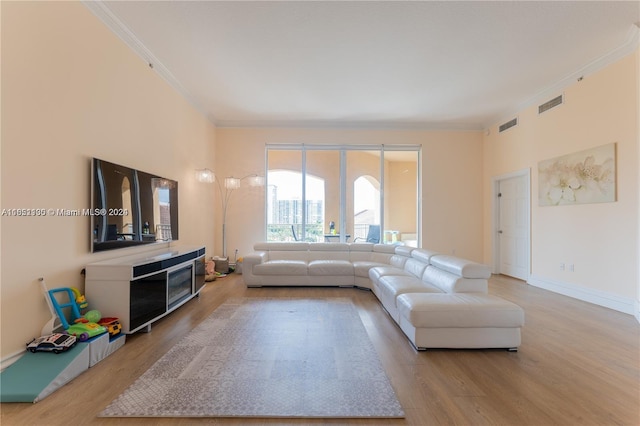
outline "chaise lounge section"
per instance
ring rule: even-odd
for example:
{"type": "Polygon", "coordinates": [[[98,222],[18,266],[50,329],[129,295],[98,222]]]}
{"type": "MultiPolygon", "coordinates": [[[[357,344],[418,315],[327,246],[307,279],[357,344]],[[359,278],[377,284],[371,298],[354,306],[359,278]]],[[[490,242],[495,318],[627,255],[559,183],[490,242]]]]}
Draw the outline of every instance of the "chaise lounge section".
{"type": "Polygon", "coordinates": [[[488,280],[492,273],[488,266],[453,256],[445,255],[429,250],[401,246],[367,243],[262,242],[254,245],[255,252],[245,256],[243,264],[243,277],[247,287],[276,286],[337,286],[370,289],[416,348],[422,350],[429,348],[502,348],[516,350],[521,342],[521,328],[524,323],[524,312],[519,306],[488,293],[488,280]]]}

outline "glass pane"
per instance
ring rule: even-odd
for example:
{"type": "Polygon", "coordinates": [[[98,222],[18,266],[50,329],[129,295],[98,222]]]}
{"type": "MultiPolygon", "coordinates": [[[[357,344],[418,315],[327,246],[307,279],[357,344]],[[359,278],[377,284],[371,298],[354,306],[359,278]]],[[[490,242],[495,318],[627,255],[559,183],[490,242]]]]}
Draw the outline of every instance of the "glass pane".
{"type": "Polygon", "coordinates": [[[348,228],[354,242],[371,242],[378,243],[382,240],[380,235],[381,227],[381,179],[380,175],[381,167],[380,161],[381,151],[347,151],[347,174],[347,198],[346,214],[349,219],[348,228]]]}
{"type": "Polygon", "coordinates": [[[336,150],[308,150],[306,154],[305,168],[306,172],[306,205],[307,209],[305,233],[305,240],[315,242],[330,241],[335,242],[340,241],[340,226],[339,222],[340,214],[340,152],[336,150]],[[332,221],[334,226],[331,230],[332,221]]]}
{"type": "Polygon", "coordinates": [[[300,148],[268,149],[267,198],[267,241],[303,241],[322,242],[337,241],[397,244],[419,247],[419,149],[408,146],[384,151],[375,147],[364,149],[325,149],[316,146],[305,151],[300,148]],[[345,163],[341,166],[342,157],[345,163]]]}
{"type": "Polygon", "coordinates": [[[302,150],[268,150],[267,189],[267,241],[293,241],[302,240],[302,150]]]}
{"type": "Polygon", "coordinates": [[[383,242],[387,244],[399,244],[418,247],[418,219],[418,151],[384,151],[384,171],[385,175],[384,184],[384,219],[383,242]]]}

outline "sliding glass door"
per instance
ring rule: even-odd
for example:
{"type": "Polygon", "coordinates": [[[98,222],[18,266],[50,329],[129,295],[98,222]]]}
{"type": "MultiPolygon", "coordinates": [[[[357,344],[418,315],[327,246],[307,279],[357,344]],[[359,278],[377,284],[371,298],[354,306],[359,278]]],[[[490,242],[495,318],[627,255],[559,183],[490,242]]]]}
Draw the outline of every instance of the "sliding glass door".
{"type": "Polygon", "coordinates": [[[391,149],[380,146],[320,146],[268,145],[267,150],[267,241],[366,242],[419,246],[419,196],[419,146],[395,146],[391,149]]]}
{"type": "Polygon", "coordinates": [[[303,192],[302,157],[302,150],[269,150],[267,158],[268,171],[266,184],[267,230],[267,241],[294,241],[299,240],[302,234],[302,218],[303,212],[302,203],[305,197],[303,192]]]}
{"type": "Polygon", "coordinates": [[[347,201],[346,206],[347,216],[350,220],[349,224],[355,242],[369,242],[378,243],[382,241],[382,224],[383,212],[381,208],[383,198],[382,183],[383,163],[381,159],[381,150],[356,150],[347,152],[347,201]]]}

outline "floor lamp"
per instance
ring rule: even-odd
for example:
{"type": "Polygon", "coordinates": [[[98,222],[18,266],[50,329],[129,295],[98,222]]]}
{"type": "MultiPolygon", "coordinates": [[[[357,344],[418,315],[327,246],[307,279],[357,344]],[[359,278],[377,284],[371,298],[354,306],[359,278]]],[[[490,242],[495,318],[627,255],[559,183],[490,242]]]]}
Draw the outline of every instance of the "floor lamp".
{"type": "Polygon", "coordinates": [[[227,210],[231,195],[233,191],[241,187],[241,182],[246,180],[250,186],[255,187],[260,186],[264,186],[264,177],[254,174],[247,175],[241,178],[229,177],[225,177],[222,185],[221,182],[216,176],[214,172],[208,169],[203,169],[201,170],[196,170],[196,179],[201,182],[208,183],[216,183],[218,187],[218,190],[222,207],[222,257],[227,258],[226,224],[227,210]]]}

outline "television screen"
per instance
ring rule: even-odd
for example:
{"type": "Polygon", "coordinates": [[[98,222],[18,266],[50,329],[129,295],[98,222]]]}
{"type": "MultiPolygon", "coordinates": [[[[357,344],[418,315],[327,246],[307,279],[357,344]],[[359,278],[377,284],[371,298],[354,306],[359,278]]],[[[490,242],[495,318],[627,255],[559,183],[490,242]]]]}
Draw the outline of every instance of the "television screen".
{"type": "Polygon", "coordinates": [[[179,182],[95,158],[92,162],[92,201],[91,212],[92,252],[138,245],[178,240],[178,183],[179,182]]]}

